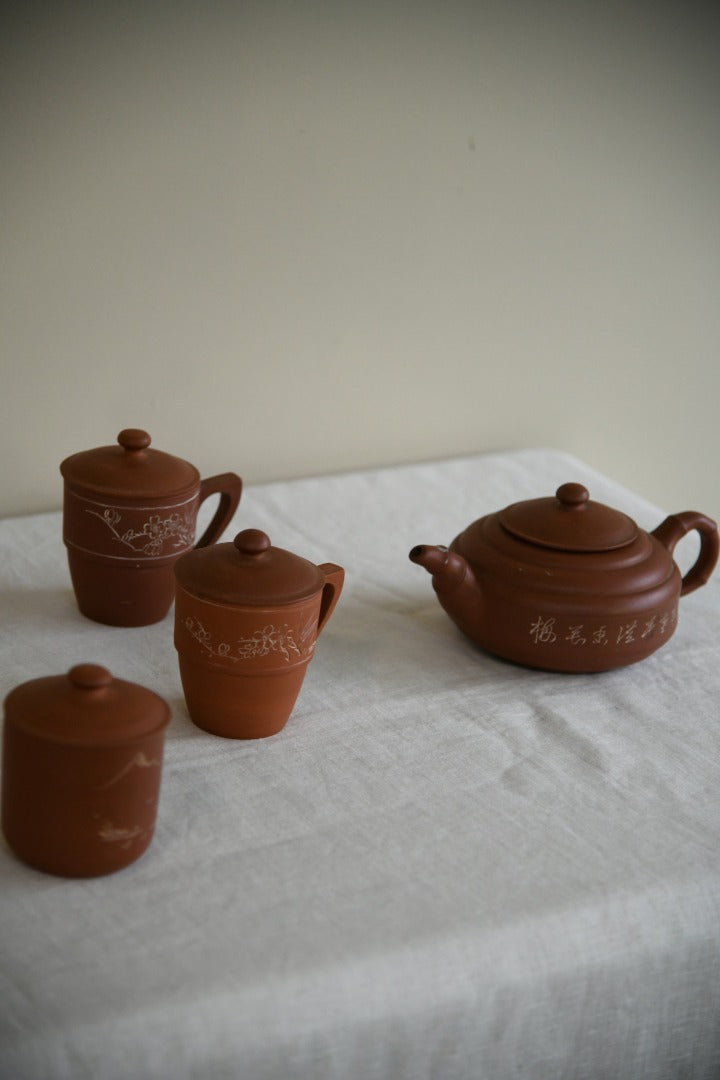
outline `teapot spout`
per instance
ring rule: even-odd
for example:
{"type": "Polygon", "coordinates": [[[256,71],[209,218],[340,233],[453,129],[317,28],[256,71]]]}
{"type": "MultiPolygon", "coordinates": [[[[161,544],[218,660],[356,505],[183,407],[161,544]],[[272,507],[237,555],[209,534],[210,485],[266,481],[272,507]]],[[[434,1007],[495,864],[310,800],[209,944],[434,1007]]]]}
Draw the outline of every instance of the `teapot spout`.
{"type": "Polygon", "coordinates": [[[450,591],[462,583],[468,571],[468,566],[465,559],[442,546],[419,545],[410,550],[409,557],[411,561],[424,567],[433,577],[433,584],[436,589],[445,592],[450,591]]]}
{"type": "Polygon", "coordinates": [[[439,546],[420,545],[413,548],[408,555],[411,561],[424,567],[432,576],[432,583],[439,602],[446,612],[459,628],[477,641],[484,632],[485,606],[476,576],[465,558],[445,547],[439,546]]]}

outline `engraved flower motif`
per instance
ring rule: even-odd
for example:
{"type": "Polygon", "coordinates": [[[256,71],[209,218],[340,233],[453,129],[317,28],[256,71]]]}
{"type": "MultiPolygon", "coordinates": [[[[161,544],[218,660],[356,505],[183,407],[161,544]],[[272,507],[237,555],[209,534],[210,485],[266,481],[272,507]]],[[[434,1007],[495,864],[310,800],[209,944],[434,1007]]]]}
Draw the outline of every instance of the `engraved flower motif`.
{"type": "Polygon", "coordinates": [[[233,650],[232,646],[227,642],[213,643],[212,636],[199,619],[189,616],[184,621],[185,627],[190,634],[210,655],[229,660],[236,664],[239,660],[248,660],[276,653],[289,662],[293,655],[302,656],[301,650],[296,643],[293,630],[286,624],[279,626],[269,624],[248,636],[237,639],[237,649],[233,650]]]}
{"type": "Polygon", "coordinates": [[[143,524],[139,531],[130,527],[122,531],[119,527],[122,516],[115,508],[106,508],[102,514],[92,510],[86,511],[104,522],[117,540],[135,552],[155,556],[162,554],[164,546],[168,540],[173,548],[185,548],[192,545],[194,537],[194,520],[191,512],[187,512],[183,519],[176,511],[163,518],[158,514],[151,515],[143,524]]]}

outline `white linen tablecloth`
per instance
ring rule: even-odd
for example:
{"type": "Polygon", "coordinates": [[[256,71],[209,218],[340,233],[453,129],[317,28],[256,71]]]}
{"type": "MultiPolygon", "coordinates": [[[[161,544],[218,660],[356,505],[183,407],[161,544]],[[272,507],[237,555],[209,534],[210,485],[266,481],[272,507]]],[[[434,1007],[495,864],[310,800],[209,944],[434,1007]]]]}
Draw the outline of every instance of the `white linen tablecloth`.
{"type": "MultiPolygon", "coordinates": [[[[479,651],[456,630],[435,599],[430,577],[407,558],[416,543],[447,543],[470,521],[515,500],[552,494],[563,481],[583,481],[594,498],[630,513],[643,528],[654,528],[665,514],[567,454],[551,450],[525,450],[247,488],[226,540],[245,527],[263,528],[275,543],[317,562],[334,561],[347,568],[345,591],[321,638],[293,715],[282,734],[255,743],[219,739],[194,728],[185,709],[172,637],[173,613],[154,627],[126,630],[96,625],[78,614],[70,586],[58,512],[0,521],[2,696],[20,682],[92,661],[160,693],[171,707],[156,835],[148,852],[132,866],[110,877],[72,882],[33,871],[0,847],[0,1076],[5,1080],[168,1078],[463,1080],[652,1080],[720,1077],[720,574],[680,603],[679,626],[669,643],[641,664],[596,676],[555,675],[511,666],[479,651]]],[[[690,537],[675,552],[680,562],[694,558],[690,537]]]]}

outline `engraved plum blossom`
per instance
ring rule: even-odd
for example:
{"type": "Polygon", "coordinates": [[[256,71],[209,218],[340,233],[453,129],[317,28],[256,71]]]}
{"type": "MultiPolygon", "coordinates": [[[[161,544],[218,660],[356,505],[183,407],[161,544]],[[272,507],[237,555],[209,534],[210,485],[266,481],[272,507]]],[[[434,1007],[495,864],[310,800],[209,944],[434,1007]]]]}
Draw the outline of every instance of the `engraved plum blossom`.
{"type": "Polygon", "coordinates": [[[144,522],[140,531],[131,528],[121,529],[122,516],[116,508],[106,508],[102,514],[94,510],[85,511],[95,516],[106,524],[116,539],[134,552],[155,556],[161,554],[166,542],[170,541],[170,548],[183,549],[192,545],[194,540],[194,519],[191,511],[186,511],[182,518],[176,511],[163,518],[158,514],[152,515],[144,522]]]}
{"type": "Polygon", "coordinates": [[[281,628],[270,624],[255,632],[251,637],[242,638],[238,640],[240,658],[245,659],[265,656],[271,653],[280,653],[287,661],[291,659],[290,650],[300,656],[300,650],[294,641],[292,629],[286,624],[281,628]]]}
{"type": "MultiPolygon", "coordinates": [[[[247,660],[276,653],[283,657],[286,661],[291,661],[292,654],[303,655],[295,641],[294,632],[287,624],[280,626],[269,624],[250,635],[236,640],[236,648],[227,642],[213,643],[212,636],[199,619],[189,616],[185,620],[185,627],[194,639],[212,656],[229,660],[236,664],[239,660],[247,660]]],[[[312,651],[311,643],[307,651],[312,651]]]]}
{"type": "Polygon", "coordinates": [[[189,616],[185,620],[185,627],[194,639],[211,655],[232,660],[236,663],[239,657],[231,655],[231,646],[225,642],[221,642],[215,646],[212,643],[211,633],[206,629],[200,621],[189,616]]]}

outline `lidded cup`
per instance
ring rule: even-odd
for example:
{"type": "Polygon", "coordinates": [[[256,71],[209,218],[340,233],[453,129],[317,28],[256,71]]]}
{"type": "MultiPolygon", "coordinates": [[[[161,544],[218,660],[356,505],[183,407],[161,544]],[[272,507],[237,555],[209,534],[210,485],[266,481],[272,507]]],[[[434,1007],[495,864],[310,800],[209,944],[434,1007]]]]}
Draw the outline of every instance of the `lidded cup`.
{"type": "Polygon", "coordinates": [[[344,570],[332,562],[317,565],[286,550],[272,546],[269,537],[261,530],[247,529],[239,533],[232,542],[186,553],[176,564],[175,640],[183,689],[190,717],[197,726],[217,735],[233,738],[261,738],[280,732],[291,715],[318,638],[339,599],[344,580],[344,570]]]}
{"type": "Polygon", "coordinates": [[[184,460],[150,447],[150,434],[139,429],[125,429],[119,433],[116,444],[70,455],[59,466],[64,479],[63,532],[73,587],[81,613],[98,622],[125,627],[147,625],[161,620],[168,612],[174,596],[173,563],[193,546],[204,547],[216,542],[236,511],[242,491],[242,479],[231,471],[202,480],[197,469],[184,460]],[[217,493],[221,496],[215,513],[199,542],[195,542],[196,518],[202,501],[217,493]]]}
{"type": "Polygon", "coordinates": [[[133,683],[115,678],[101,665],[83,663],[72,667],[66,675],[43,677],[16,686],[5,699],[2,771],[2,828],[9,846],[20,859],[39,870],[66,877],[91,877],[111,873],[133,863],[148,847],[153,836],[159,795],[165,731],[170,718],[169,706],[157,694],[133,683]]]}

